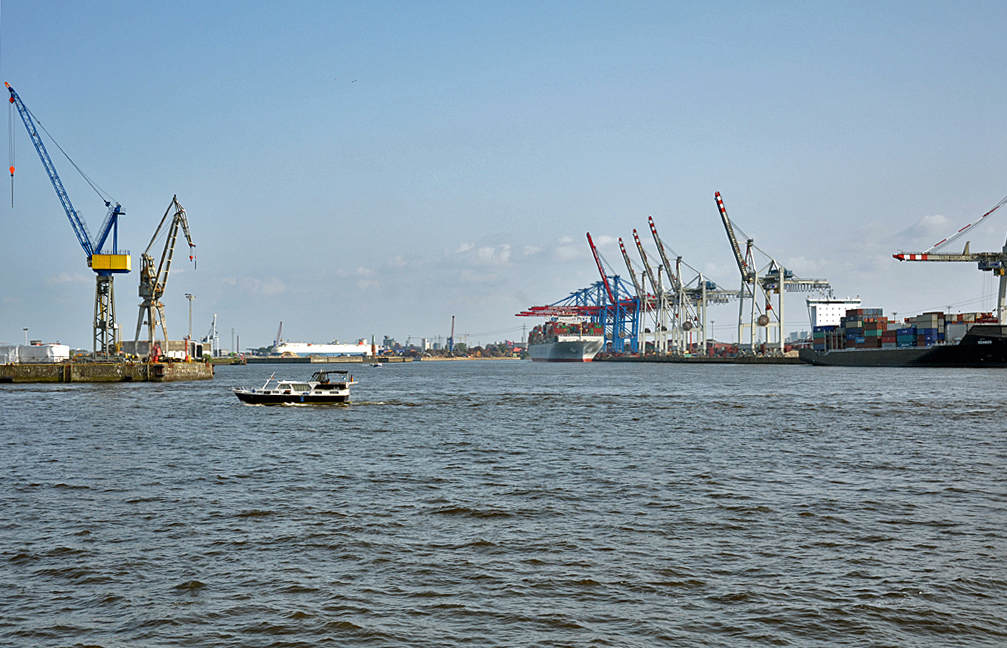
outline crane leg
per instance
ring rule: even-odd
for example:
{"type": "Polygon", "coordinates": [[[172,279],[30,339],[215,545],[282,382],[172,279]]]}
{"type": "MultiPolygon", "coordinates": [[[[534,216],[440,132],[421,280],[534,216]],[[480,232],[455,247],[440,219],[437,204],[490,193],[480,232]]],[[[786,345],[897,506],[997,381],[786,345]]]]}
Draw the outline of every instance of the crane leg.
{"type": "Polygon", "coordinates": [[[134,354],[139,355],[138,345],[140,333],[144,320],[145,314],[147,314],[146,303],[140,305],[140,307],[134,340],[134,354]]]}
{"type": "Polygon", "coordinates": [[[93,350],[108,355],[116,353],[117,339],[114,300],[114,275],[100,275],[96,276],[96,284],[93,335],[94,341],[93,350]]]}
{"type": "Polygon", "coordinates": [[[162,304],[159,300],[156,304],[156,306],[159,318],[159,321],[165,342],[165,348],[162,350],[167,354],[168,348],[167,349],[169,339],[166,328],[166,322],[163,302],[162,304]]]}

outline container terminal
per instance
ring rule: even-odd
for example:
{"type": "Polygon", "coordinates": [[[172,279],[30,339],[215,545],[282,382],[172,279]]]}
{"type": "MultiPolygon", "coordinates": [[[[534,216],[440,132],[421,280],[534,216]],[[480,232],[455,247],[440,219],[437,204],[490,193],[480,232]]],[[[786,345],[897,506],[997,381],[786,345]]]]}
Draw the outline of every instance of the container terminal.
{"type": "Polygon", "coordinates": [[[720,192],[714,193],[715,203],[740,275],[739,290],[723,289],[691,266],[661,240],[652,217],[647,220],[658,258],[651,261],[635,228],[632,233],[642,270],[638,273],[621,237],[619,243],[629,282],[606,266],[589,232],[587,238],[601,280],[550,305],[530,307],[517,316],[543,318],[548,321],[534,328],[529,342],[557,344],[570,322],[579,321],[579,328],[589,327],[602,341],[596,354],[584,361],[780,363],[853,364],[858,366],[925,365],[958,366],[1007,366],[1007,326],[1002,326],[1007,315],[1007,242],[999,252],[970,252],[967,241],[961,254],[944,254],[938,250],[955,242],[1007,203],[1007,198],[968,225],[921,253],[898,252],[892,256],[899,261],[974,262],[1000,279],[996,312],[949,314],[930,312],[896,321],[884,317],[880,309],[862,309],[860,299],[837,299],[828,280],[800,278],[763,250],[729,218],[720,192]],[[784,340],[786,293],[803,293],[814,335],[791,346],[784,340]],[[738,302],[737,344],[717,344],[707,333],[707,306],[738,302]]]}

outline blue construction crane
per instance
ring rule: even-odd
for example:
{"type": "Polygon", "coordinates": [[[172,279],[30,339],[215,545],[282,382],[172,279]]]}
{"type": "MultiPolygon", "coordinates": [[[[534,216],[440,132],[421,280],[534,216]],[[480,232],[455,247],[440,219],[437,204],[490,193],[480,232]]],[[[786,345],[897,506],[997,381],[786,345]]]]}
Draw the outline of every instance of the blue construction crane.
{"type": "MultiPolygon", "coordinates": [[[[93,329],[94,351],[109,354],[116,352],[118,339],[114,303],[114,274],[131,272],[129,251],[118,251],[117,231],[118,217],[125,213],[117,202],[113,207],[110,201],[104,200],[105,205],[109,210],[96,239],[91,237],[85,221],[76,212],[37,130],[32,116],[10,84],[4,82],[10,94],[10,102],[16,106],[19,113],[80,244],[86,255],[88,265],[96,274],[95,308],[93,329]],[[111,247],[107,250],[103,249],[111,234],[111,247]]],[[[12,177],[15,170],[11,167],[12,177]]]]}

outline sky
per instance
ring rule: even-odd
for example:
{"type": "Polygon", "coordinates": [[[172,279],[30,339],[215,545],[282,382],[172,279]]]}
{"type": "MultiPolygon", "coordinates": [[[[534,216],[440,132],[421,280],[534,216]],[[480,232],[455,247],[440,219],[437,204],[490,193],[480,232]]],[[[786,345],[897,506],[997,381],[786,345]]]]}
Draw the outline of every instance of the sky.
{"type": "MultiPolygon", "coordinates": [[[[206,335],[215,316],[223,347],[270,345],[282,320],[284,339],[303,342],[446,339],[455,316],[457,340],[473,344],[515,339],[539,321],[514,315],[530,306],[554,303],[600,279],[584,234],[591,232],[610,274],[628,276],[617,243],[638,228],[650,255],[656,254],[646,221],[652,216],[666,246],[722,287],[736,289],[741,280],[713,198],[720,191],[731,219],[765,251],[800,277],[829,279],[837,297],[859,296],[865,305],[904,316],[931,310],[992,310],[997,285],[973,264],[899,263],[895,251],[922,251],[988,210],[1006,194],[1007,87],[1000,80],[1007,61],[1000,27],[1007,22],[1005,3],[901,2],[218,2],[62,2],[35,0],[0,5],[0,74],[79,168],[123,207],[118,244],[131,252],[134,272],[116,277],[116,312],[125,340],[134,338],[140,259],[174,194],[186,209],[197,256],[193,265],[180,242],[163,299],[170,338],[187,335],[190,292],[193,336],[206,335]]],[[[0,342],[17,343],[28,337],[90,349],[95,279],[17,113],[10,116],[15,165],[12,196],[0,195],[0,342]]],[[[102,201],[47,138],[46,144],[76,209],[95,232],[106,214],[102,201]]],[[[969,235],[972,252],[1003,248],[1007,212],[969,235]]],[[[724,341],[736,336],[737,305],[710,308],[714,335],[724,341]]],[[[788,297],[787,330],[809,329],[802,295],[788,297]]]]}

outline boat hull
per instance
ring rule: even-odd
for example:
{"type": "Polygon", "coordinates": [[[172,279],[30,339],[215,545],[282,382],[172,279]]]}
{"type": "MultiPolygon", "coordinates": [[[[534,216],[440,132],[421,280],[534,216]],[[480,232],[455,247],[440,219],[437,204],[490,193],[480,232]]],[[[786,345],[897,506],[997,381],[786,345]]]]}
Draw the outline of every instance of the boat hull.
{"type": "Polygon", "coordinates": [[[800,349],[800,359],[810,364],[824,366],[903,367],[916,366],[947,367],[1007,367],[1007,326],[982,324],[973,326],[957,345],[939,345],[925,348],[836,350],[823,352],[810,349],[800,349]]]}
{"type": "Polygon", "coordinates": [[[349,403],[349,394],[325,394],[321,395],[309,394],[270,394],[252,391],[233,390],[235,394],[243,403],[259,405],[300,405],[349,403]]]}
{"type": "Polygon", "coordinates": [[[602,349],[604,342],[604,337],[586,337],[581,339],[561,340],[553,342],[530,344],[528,348],[529,355],[533,361],[548,362],[591,362],[596,354],[602,349]]]}

